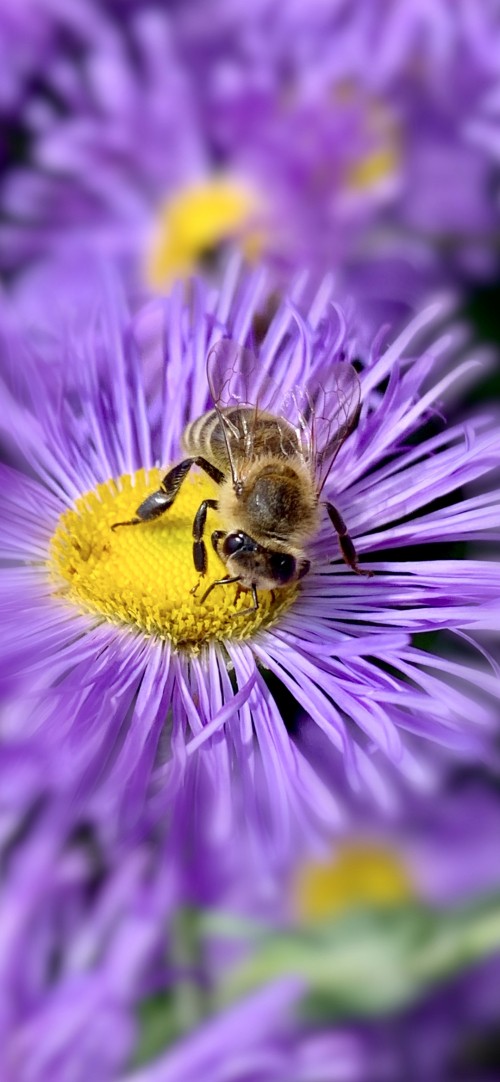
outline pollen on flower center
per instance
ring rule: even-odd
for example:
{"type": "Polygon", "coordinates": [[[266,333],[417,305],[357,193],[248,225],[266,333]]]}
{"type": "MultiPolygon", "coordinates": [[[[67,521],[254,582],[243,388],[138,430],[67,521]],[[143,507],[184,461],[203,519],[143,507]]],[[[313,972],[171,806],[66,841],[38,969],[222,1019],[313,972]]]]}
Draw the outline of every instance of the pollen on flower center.
{"type": "Polygon", "coordinates": [[[62,587],[59,592],[82,608],[114,621],[120,621],[170,641],[175,645],[196,648],[209,640],[245,639],[252,636],[260,627],[269,625],[291,604],[297,593],[297,586],[282,588],[275,593],[260,591],[258,611],[242,616],[237,614],[251,605],[251,595],[234,585],[216,587],[202,605],[200,598],[209,583],[226,575],[225,567],[213,550],[210,541],[212,531],[223,526],[214,511],[209,511],[206,532],[208,568],[194,595],[191,591],[200,582],[192,558],[192,528],[195,514],[203,498],[216,498],[217,486],[203,475],[194,472],[187,477],[173,505],[159,520],[112,531],[111,526],[118,521],[133,518],[137,507],[156,488],[165,472],[155,469],[121,477],[103,484],[79,498],[74,508],[62,514],[51,542],[50,565],[53,579],[62,587]]]}
{"type": "Polygon", "coordinates": [[[244,254],[251,259],[259,253],[260,237],[255,224],[255,216],[259,208],[256,196],[236,180],[218,176],[181,190],[164,203],[160,210],[147,256],[146,276],[151,288],[161,289],[177,278],[185,278],[194,272],[204,256],[223,242],[233,238],[240,241],[244,254]]]}
{"type": "Polygon", "coordinates": [[[307,863],[299,872],[293,885],[293,901],[295,912],[299,919],[315,920],[338,915],[358,906],[369,906],[384,907],[396,905],[412,898],[415,893],[409,874],[398,854],[380,845],[354,842],[339,847],[332,861],[307,863]]]}

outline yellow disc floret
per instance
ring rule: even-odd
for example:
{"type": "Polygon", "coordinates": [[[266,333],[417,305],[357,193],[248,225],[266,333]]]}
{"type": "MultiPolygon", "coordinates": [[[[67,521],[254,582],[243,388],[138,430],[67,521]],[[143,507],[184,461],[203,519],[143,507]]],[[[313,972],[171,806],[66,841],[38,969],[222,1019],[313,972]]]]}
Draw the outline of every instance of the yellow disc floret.
{"type": "Polygon", "coordinates": [[[203,258],[222,243],[229,240],[237,241],[247,258],[257,257],[263,240],[257,222],[258,202],[253,192],[237,180],[221,176],[214,176],[177,192],[161,207],[152,237],[146,261],[146,279],[153,289],[163,289],[176,279],[188,277],[195,272],[203,258]]]}
{"type": "Polygon", "coordinates": [[[165,472],[154,469],[124,476],[100,485],[77,500],[74,508],[62,514],[51,542],[50,569],[58,592],[83,609],[115,622],[122,622],[181,647],[196,649],[209,640],[245,639],[272,622],[289,607],[297,593],[297,586],[281,588],[274,594],[260,590],[258,611],[242,616],[237,614],[251,605],[251,594],[234,584],[215,587],[204,603],[200,600],[209,583],[226,576],[226,567],[213,550],[210,541],[211,531],[224,528],[215,511],[209,511],[206,526],[207,572],[201,581],[194,567],[192,552],[192,530],[194,517],[203,499],[217,497],[217,486],[204,475],[193,472],[185,480],[173,505],[159,520],[111,530],[113,523],[132,518],[141,502],[156,489],[165,472]]]}
{"type": "Polygon", "coordinates": [[[415,892],[408,872],[401,857],[390,849],[374,843],[356,841],[340,845],[331,861],[309,863],[301,868],[293,884],[293,903],[295,912],[299,919],[319,920],[338,915],[358,907],[385,907],[397,905],[412,898],[415,892]]]}
{"type": "Polygon", "coordinates": [[[398,156],[395,148],[391,146],[385,146],[368,154],[349,169],[346,178],[348,188],[360,193],[365,191],[394,175],[398,165],[398,156]]]}

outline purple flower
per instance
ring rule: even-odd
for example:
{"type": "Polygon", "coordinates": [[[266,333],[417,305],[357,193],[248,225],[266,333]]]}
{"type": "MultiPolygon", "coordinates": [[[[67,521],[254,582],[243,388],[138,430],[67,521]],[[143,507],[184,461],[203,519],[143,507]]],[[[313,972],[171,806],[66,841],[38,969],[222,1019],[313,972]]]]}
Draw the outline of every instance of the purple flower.
{"type": "Polygon", "coordinates": [[[99,826],[79,816],[74,802],[57,801],[33,806],[23,821],[19,816],[8,831],[3,818],[0,960],[0,1077],[35,1082],[86,1080],[92,1075],[102,1080],[114,1079],[130,1058],[137,1039],[136,1009],[140,999],[150,991],[151,973],[165,949],[169,924],[179,895],[174,866],[153,859],[162,851],[145,838],[118,842],[111,855],[101,841],[99,826]]]}
{"type": "Polygon", "coordinates": [[[301,982],[290,980],[274,983],[202,1025],[162,1056],[138,1070],[123,1076],[120,1082],[193,1082],[201,1076],[209,1082],[281,1082],[290,1066],[291,1036],[290,1014],[302,991],[301,982]]]}
{"type": "MultiPolygon", "coordinates": [[[[321,856],[291,863],[287,891],[281,895],[281,920],[285,911],[291,921],[334,919],[355,906],[395,906],[411,901],[445,912],[500,891],[500,871],[494,857],[500,825],[500,802],[492,787],[477,781],[460,785],[435,795],[433,800],[409,793],[395,814],[374,814],[373,809],[362,808],[350,799],[350,817],[321,856]]],[[[275,897],[274,912],[278,913],[278,902],[275,897]]]]}
{"type": "Polygon", "coordinates": [[[172,839],[165,839],[165,829],[148,830],[145,818],[141,824],[142,837],[122,839],[109,853],[101,843],[101,825],[83,822],[69,802],[58,801],[35,810],[2,847],[2,869],[0,957],[0,1076],[8,1082],[86,1082],[91,1076],[103,1082],[143,1075],[132,1066],[154,1054],[141,1032],[147,1030],[147,1004],[158,1002],[156,1028],[163,1056],[148,1067],[153,1077],[192,1078],[205,1066],[222,1082],[229,1061],[237,1078],[251,1078],[250,1070],[273,1070],[282,1060],[281,1041],[290,1028],[291,1009],[302,992],[302,984],[293,978],[276,982],[202,1026],[192,1015],[188,1023],[195,1029],[183,1043],[178,1036],[188,1021],[182,1002],[184,982],[199,978],[186,959],[177,961],[181,906],[186,903],[172,839]]]}
{"type": "Polygon", "coordinates": [[[95,12],[81,0],[74,0],[70,6],[59,0],[26,0],[21,7],[12,0],[6,0],[0,13],[0,112],[4,118],[16,119],[16,112],[29,98],[33,82],[40,77],[44,67],[58,50],[69,49],[77,37],[84,40],[96,32],[95,12]]]}
{"type": "Polygon", "coordinates": [[[167,17],[152,8],[136,14],[125,28],[107,16],[104,5],[91,2],[71,7],[72,17],[65,17],[66,5],[46,0],[34,21],[51,42],[50,61],[37,72],[17,119],[25,131],[26,151],[5,169],[1,184],[2,228],[2,262],[4,269],[15,270],[45,258],[70,259],[77,248],[80,261],[111,254],[128,265],[130,259],[142,261],[151,229],[151,216],[167,193],[192,180],[204,166],[200,135],[193,116],[187,77],[177,59],[167,17]],[[59,37],[53,32],[59,16],[63,25],[59,37]]]}
{"type": "MultiPolygon", "coordinates": [[[[415,785],[430,785],[435,768],[430,759],[484,759],[498,725],[498,672],[482,640],[499,626],[500,576],[486,543],[498,540],[498,492],[489,479],[500,462],[498,419],[492,410],[446,426],[435,412],[444,399],[477,372],[476,362],[451,359],[462,334],[452,327],[424,349],[416,341],[445,310],[438,301],[388,346],[376,345],[360,373],[362,403],[359,424],[343,445],[323,491],[344,516],[370,580],[356,575],[343,563],[331,524],[324,520],[309,554],[313,566],[299,585],[261,593],[258,612],[235,617],[249,600],[233,586],[215,588],[205,602],[191,592],[199,580],[192,563],[192,522],[201,500],[218,495],[215,483],[193,472],[180,488],[173,510],[155,524],[112,531],[111,524],[129,518],[179,456],[184,425],[210,408],[205,365],[210,346],[225,336],[250,345],[260,319],[259,363],[250,378],[250,394],[257,395],[258,371],[272,375],[286,393],[296,383],[313,388],[325,382],[332,362],[348,365],[353,347],[342,313],[332,302],[328,281],[314,295],[302,279],[270,318],[265,274],[242,276],[233,266],[219,292],[193,280],[188,296],[179,288],[131,320],[115,288],[103,281],[89,326],[55,337],[10,338],[4,351],[3,433],[14,467],[2,469],[2,605],[4,616],[0,669],[5,737],[0,767],[9,807],[19,808],[47,791],[71,795],[76,808],[100,820],[109,840],[133,832],[147,799],[153,815],[204,818],[193,796],[201,785],[211,811],[202,825],[212,839],[227,836],[237,823],[281,855],[302,836],[338,821],[340,810],[326,756],[316,769],[306,741],[310,729],[320,731],[334,760],[343,762],[350,785],[388,804],[394,770],[415,785]],[[466,553],[450,547],[470,543],[466,553]]],[[[224,566],[210,549],[206,583],[224,574],[224,566]]]]}
{"type": "Polygon", "coordinates": [[[499,1019],[496,991],[500,970],[498,906],[500,874],[494,854],[498,845],[500,803],[494,789],[475,783],[462,784],[432,800],[411,797],[396,816],[363,813],[351,803],[351,818],[320,859],[290,860],[290,874],[277,878],[272,890],[249,870],[239,872],[245,906],[230,907],[221,895],[216,913],[208,914],[207,932],[215,936],[219,951],[225,939],[239,943],[239,951],[219,972],[219,996],[226,1000],[292,974],[305,978],[313,993],[308,1011],[296,1016],[288,1048],[291,1056],[286,1078],[400,1079],[410,1061],[416,1078],[442,1079],[478,1064],[499,1019]],[[304,1068],[310,1057],[316,1072],[309,1076],[304,1068]]]}
{"type": "Polygon", "coordinates": [[[247,172],[275,205],[277,241],[274,255],[293,263],[340,270],[342,286],[355,295],[363,315],[377,319],[381,310],[400,318],[435,284],[494,271],[496,258],[489,239],[499,225],[491,192],[498,151],[498,100],[500,21],[495,3],[404,0],[341,0],[337,3],[228,5],[222,0],[206,5],[195,1],[179,6],[179,33],[199,95],[205,129],[210,132],[220,158],[247,172]]]}
{"type": "MultiPolygon", "coordinates": [[[[28,149],[20,162],[6,168],[0,187],[2,263],[5,270],[20,270],[39,258],[65,260],[77,251],[82,264],[104,252],[160,286],[195,270],[202,259],[228,240],[240,244],[248,255],[269,259],[280,275],[298,266],[339,271],[339,289],[357,298],[359,317],[378,327],[380,311],[400,319],[434,284],[493,273],[498,215],[493,192],[498,146],[498,107],[500,26],[495,4],[361,0],[301,5],[201,3],[191,0],[186,4],[87,3],[88,19],[73,17],[70,34],[56,36],[48,64],[25,97],[22,119],[28,149]]],[[[40,21],[55,22],[50,3],[40,21]]]]}
{"type": "MultiPolygon", "coordinates": [[[[218,882],[209,906],[199,901],[188,911],[179,909],[196,895],[196,864],[207,857],[198,839],[193,848],[191,876],[183,881],[181,852],[176,845],[175,829],[148,831],[147,819],[141,822],[141,837],[114,847],[111,857],[101,845],[102,824],[85,826],[68,804],[56,802],[28,821],[3,853],[0,954],[0,1065],[2,1077],[20,1082],[83,1082],[92,1074],[102,1082],[192,1082],[202,1076],[215,1082],[305,1082],[309,1079],[364,1082],[369,1068],[376,1079],[399,1078],[407,1054],[415,1065],[416,1077],[443,1077],[438,1072],[467,1054],[467,1040],[480,1041],[495,1018],[496,998],[491,994],[499,968],[494,959],[408,1001],[398,1012],[351,1010],[342,1018],[342,994],[352,995],[352,981],[346,977],[335,985],[340,996],[330,1018],[299,1011],[308,983],[299,977],[268,974],[263,985],[221,1008],[229,964],[208,948],[214,906],[222,911],[224,922],[243,912],[230,896],[221,870],[225,847],[213,855],[218,882]],[[179,955],[183,913],[196,922],[192,956],[179,955]]],[[[346,830],[337,866],[338,874],[348,876],[347,845],[354,855],[361,838],[367,854],[368,835],[382,875],[388,871],[383,851],[413,867],[412,895],[386,896],[385,904],[429,903],[432,898],[424,860],[415,861],[415,851],[431,855],[427,866],[456,868],[473,853],[466,814],[476,822],[476,847],[486,865],[498,824],[498,800],[471,789],[440,801],[434,826],[424,803],[393,823],[374,816],[369,828],[346,830]]],[[[237,880],[250,899],[246,912],[259,917],[257,951],[261,948],[266,927],[260,891],[269,897],[269,884],[241,864],[237,880]]],[[[270,935],[289,934],[289,889],[286,876],[275,882],[275,904],[270,935]]],[[[498,888],[498,869],[492,867],[466,894],[470,903],[486,889],[498,888]]],[[[337,882],[328,921],[342,921],[337,882]]],[[[358,874],[364,905],[380,903],[379,885],[371,900],[358,874]]],[[[283,962],[293,968],[295,946],[293,933],[283,962]]],[[[445,904],[455,904],[464,894],[452,886],[445,904]]],[[[352,880],[344,905],[353,910],[356,904],[352,880]]],[[[309,938],[315,913],[301,911],[300,920],[308,920],[309,938]]],[[[387,983],[387,969],[382,977],[372,971],[371,983],[387,983]]],[[[368,885],[373,884],[373,862],[366,865],[368,885]]],[[[295,933],[300,947],[300,924],[295,933]]]]}

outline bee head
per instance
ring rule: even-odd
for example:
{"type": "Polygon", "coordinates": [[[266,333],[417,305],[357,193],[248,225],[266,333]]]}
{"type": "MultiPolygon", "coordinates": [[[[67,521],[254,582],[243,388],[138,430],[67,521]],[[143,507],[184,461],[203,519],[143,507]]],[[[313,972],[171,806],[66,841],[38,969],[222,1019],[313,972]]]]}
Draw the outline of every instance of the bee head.
{"type": "Polygon", "coordinates": [[[222,545],[221,553],[232,573],[238,574],[243,585],[249,589],[253,584],[259,589],[273,589],[302,578],[309,569],[309,561],[298,559],[289,553],[269,549],[258,544],[248,535],[240,530],[227,535],[222,545]]]}

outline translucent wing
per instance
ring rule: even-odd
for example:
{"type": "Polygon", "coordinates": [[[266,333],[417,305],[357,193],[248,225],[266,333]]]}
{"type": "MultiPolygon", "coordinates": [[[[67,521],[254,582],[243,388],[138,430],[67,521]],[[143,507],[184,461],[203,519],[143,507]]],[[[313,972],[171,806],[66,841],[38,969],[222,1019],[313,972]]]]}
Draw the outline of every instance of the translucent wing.
{"type": "Polygon", "coordinates": [[[210,392],[216,409],[221,410],[231,406],[239,405],[254,406],[258,393],[259,384],[257,359],[251,351],[230,338],[223,338],[216,343],[210,351],[207,360],[207,375],[210,392]]]}
{"type": "Polygon", "coordinates": [[[355,423],[360,403],[360,384],[354,368],[347,362],[334,362],[326,367],[319,382],[309,387],[294,386],[284,394],[281,384],[264,373],[260,363],[252,352],[230,339],[221,339],[210,351],[207,362],[207,375],[210,392],[221,422],[234,483],[238,478],[237,461],[252,456],[259,415],[264,411],[289,422],[296,434],[297,439],[280,447],[283,454],[300,454],[314,478],[319,493],[323,486],[337,454],[355,423]]]}
{"type": "Polygon", "coordinates": [[[239,480],[237,462],[252,457],[259,416],[263,410],[279,414],[278,404],[283,397],[280,387],[263,373],[262,366],[252,352],[230,339],[222,339],[214,345],[207,358],[207,376],[211,396],[220,420],[232,473],[233,482],[239,480]]]}
{"type": "Polygon", "coordinates": [[[304,456],[315,478],[318,495],[321,491],[336,457],[342,445],[356,423],[361,397],[360,383],[355,369],[346,361],[332,362],[326,369],[323,378],[316,385],[306,389],[295,388],[290,391],[284,402],[285,414],[301,429],[304,456]]]}

